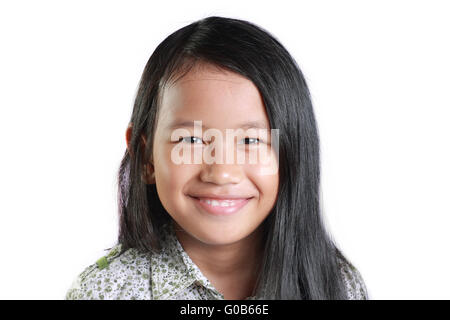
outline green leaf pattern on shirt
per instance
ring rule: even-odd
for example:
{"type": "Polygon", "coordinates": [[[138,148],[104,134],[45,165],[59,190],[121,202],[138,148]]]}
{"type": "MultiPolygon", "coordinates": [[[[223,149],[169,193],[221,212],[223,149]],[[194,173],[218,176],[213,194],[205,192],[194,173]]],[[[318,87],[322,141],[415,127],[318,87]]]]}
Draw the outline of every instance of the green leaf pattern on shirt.
{"type": "MultiPolygon", "coordinates": [[[[122,300],[178,299],[199,300],[224,299],[223,295],[218,291],[214,287],[193,262],[182,247],[175,234],[172,222],[164,226],[163,238],[161,239],[162,249],[159,253],[143,253],[133,248],[122,252],[120,243],[110,249],[107,255],[101,258],[95,263],[89,266],[77,276],[66,294],[65,299],[70,300],[101,300],[105,299],[122,300]]],[[[368,299],[367,291],[361,276],[356,268],[352,265],[347,264],[340,260],[341,272],[347,288],[349,299],[368,299]]],[[[246,299],[256,299],[256,297],[249,297],[246,299]]]]}

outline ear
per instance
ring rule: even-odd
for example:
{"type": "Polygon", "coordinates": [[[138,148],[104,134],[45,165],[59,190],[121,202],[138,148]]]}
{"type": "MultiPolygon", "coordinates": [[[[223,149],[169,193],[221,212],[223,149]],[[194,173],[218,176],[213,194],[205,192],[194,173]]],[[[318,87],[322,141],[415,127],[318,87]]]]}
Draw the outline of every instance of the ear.
{"type": "MultiPolygon", "coordinates": [[[[125,135],[127,148],[130,153],[131,155],[132,153],[129,147],[130,147],[130,143],[132,135],[133,126],[132,122],[130,122],[126,130],[126,134],[125,135]]],[[[146,139],[144,135],[145,134],[141,134],[141,146],[144,147],[145,147],[146,143],[146,139]]]]}
{"type": "Polygon", "coordinates": [[[130,146],[129,146],[132,134],[133,125],[132,122],[130,122],[126,130],[125,139],[126,137],[126,143],[128,151],[129,152],[132,157],[133,155],[130,149],[130,146]]]}
{"type": "MultiPolygon", "coordinates": [[[[154,184],[156,183],[155,179],[153,162],[151,158],[149,163],[144,164],[143,173],[142,171],[141,179],[144,183],[149,184],[154,184]]],[[[131,156],[133,157],[133,154],[129,148],[129,144],[131,139],[133,124],[130,122],[126,130],[126,140],[127,148],[131,156]]],[[[146,139],[144,135],[142,133],[141,138],[141,144],[142,148],[145,148],[146,144],[146,139]]]]}
{"type": "MultiPolygon", "coordinates": [[[[151,154],[149,162],[145,163],[144,165],[142,179],[144,183],[149,184],[154,184],[156,183],[155,178],[153,160],[151,154]]],[[[144,134],[142,134],[141,137],[141,144],[143,149],[145,149],[146,143],[147,143],[144,134]]]]}
{"type": "Polygon", "coordinates": [[[155,177],[154,166],[150,163],[145,163],[144,166],[142,177],[142,181],[146,184],[155,184],[156,182],[155,177]]]}

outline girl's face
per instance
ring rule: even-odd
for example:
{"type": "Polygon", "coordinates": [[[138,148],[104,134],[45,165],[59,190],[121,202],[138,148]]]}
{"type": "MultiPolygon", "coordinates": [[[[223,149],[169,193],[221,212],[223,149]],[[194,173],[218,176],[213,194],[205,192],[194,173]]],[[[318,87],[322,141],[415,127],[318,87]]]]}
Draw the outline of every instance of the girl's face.
{"type": "Polygon", "coordinates": [[[189,237],[205,244],[216,245],[232,244],[246,238],[256,230],[271,211],[277,198],[279,180],[278,169],[269,174],[267,168],[277,166],[275,150],[270,146],[271,138],[270,126],[262,99],[257,88],[252,82],[238,74],[218,69],[209,65],[202,65],[201,68],[193,68],[182,78],[164,89],[154,139],[153,155],[154,177],[158,194],[165,209],[189,237]],[[244,163],[238,160],[237,154],[248,154],[252,148],[268,148],[263,164],[260,157],[256,163],[246,159],[244,163]],[[266,127],[265,136],[256,131],[250,132],[244,125],[250,121],[266,127]],[[174,160],[174,155],[183,153],[188,151],[192,154],[191,163],[180,163],[174,160]],[[222,151],[223,161],[217,163],[204,161],[203,154],[218,155],[222,151]],[[223,141],[216,136],[211,140],[204,136],[209,127],[222,133],[223,141]],[[226,129],[239,129],[244,129],[236,136],[236,140],[226,139],[226,129]],[[222,198],[239,198],[207,204],[201,200],[222,198]],[[191,121],[201,121],[203,128],[196,128],[194,134],[194,125],[185,124],[191,121]],[[172,137],[176,129],[184,129],[184,134],[172,137]],[[230,152],[234,153],[234,159],[228,162],[226,155],[230,152]],[[201,163],[194,163],[194,154],[200,155],[201,163]],[[260,138],[265,140],[258,145],[256,138],[260,138]],[[212,140],[217,141],[213,152],[212,140]],[[181,153],[176,148],[184,147],[181,153]]]}

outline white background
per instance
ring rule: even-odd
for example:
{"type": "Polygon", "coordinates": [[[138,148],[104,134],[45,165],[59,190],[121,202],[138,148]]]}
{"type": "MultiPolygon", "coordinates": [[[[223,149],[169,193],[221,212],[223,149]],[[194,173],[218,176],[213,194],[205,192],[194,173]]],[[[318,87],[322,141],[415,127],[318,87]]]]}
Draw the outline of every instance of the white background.
{"type": "Polygon", "coordinates": [[[282,1],[260,2],[226,0],[222,2],[202,1],[1,1],[0,6],[0,136],[1,142],[0,175],[1,218],[0,223],[0,299],[62,299],[75,276],[101,256],[117,238],[116,176],[120,160],[126,148],[125,133],[139,79],[145,64],[156,46],[173,31],[211,14],[249,20],[268,30],[282,42],[300,65],[311,91],[321,138],[323,200],[327,225],[339,246],[360,271],[373,299],[450,299],[449,217],[450,153],[448,146],[450,111],[449,83],[450,67],[450,9],[444,1],[282,1]]]}

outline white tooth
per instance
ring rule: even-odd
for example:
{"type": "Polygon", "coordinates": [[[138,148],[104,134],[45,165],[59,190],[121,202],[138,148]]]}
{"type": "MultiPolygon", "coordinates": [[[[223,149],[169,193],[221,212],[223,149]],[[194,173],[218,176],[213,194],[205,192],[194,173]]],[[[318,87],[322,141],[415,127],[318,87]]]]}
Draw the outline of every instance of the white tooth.
{"type": "Polygon", "coordinates": [[[220,203],[216,200],[212,200],[211,204],[213,205],[211,206],[218,206],[219,204],[220,203]]]}
{"type": "Polygon", "coordinates": [[[200,199],[200,201],[208,204],[212,206],[217,206],[226,207],[233,206],[235,205],[235,201],[231,200],[224,200],[222,201],[206,199],[200,199]]]}

